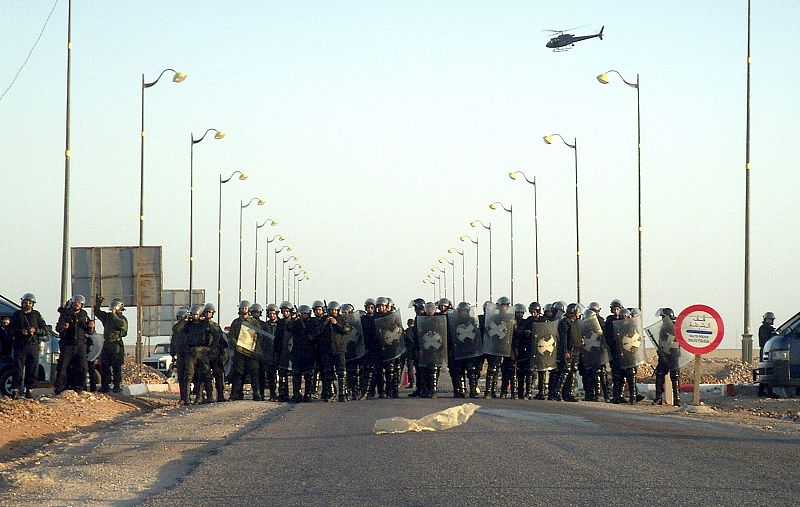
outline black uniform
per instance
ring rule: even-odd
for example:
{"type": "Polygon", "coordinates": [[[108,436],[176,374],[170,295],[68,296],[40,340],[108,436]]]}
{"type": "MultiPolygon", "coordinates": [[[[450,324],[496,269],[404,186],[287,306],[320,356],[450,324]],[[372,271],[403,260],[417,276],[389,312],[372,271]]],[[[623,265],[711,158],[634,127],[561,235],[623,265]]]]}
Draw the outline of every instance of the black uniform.
{"type": "Polygon", "coordinates": [[[381,349],[374,321],[376,314],[366,314],[361,316],[363,334],[367,351],[366,360],[361,388],[362,398],[366,396],[373,399],[376,395],[376,388],[379,398],[385,398],[384,384],[384,380],[381,374],[381,349]]]}
{"type": "Polygon", "coordinates": [[[59,335],[59,348],[60,352],[58,369],[54,386],[54,390],[56,394],[73,387],[78,392],[85,390],[85,381],[88,367],[86,353],[86,335],[91,332],[88,314],[81,308],[77,313],[70,306],[60,309],[60,316],[55,328],[59,335]]]}
{"type": "Polygon", "coordinates": [[[291,351],[293,346],[293,336],[291,322],[292,318],[281,318],[277,324],[275,339],[274,343],[277,362],[278,376],[278,401],[285,402],[289,402],[289,381],[292,371],[291,351]]]}
{"type": "Polygon", "coordinates": [[[30,390],[34,386],[38,369],[38,361],[40,349],[40,342],[42,338],[47,336],[47,330],[45,322],[37,310],[32,310],[27,314],[21,310],[17,310],[12,316],[10,327],[13,340],[12,348],[16,366],[13,379],[13,387],[17,390],[17,394],[22,392],[23,382],[26,389],[26,396],[30,396],[30,390]]]}
{"type": "Polygon", "coordinates": [[[346,367],[347,335],[351,332],[351,327],[341,315],[323,317],[321,322],[322,332],[320,342],[320,351],[322,359],[322,374],[323,386],[322,397],[323,401],[333,401],[333,393],[331,388],[335,375],[338,380],[338,400],[342,402],[346,401],[347,384],[346,379],[346,367]]]}
{"type": "Polygon", "coordinates": [[[573,402],[578,401],[574,394],[575,376],[578,369],[578,364],[583,341],[578,320],[573,320],[565,317],[559,322],[558,333],[558,382],[556,392],[553,397],[557,402],[562,400],[573,402]]]}
{"type": "MultiPolygon", "coordinates": [[[[260,370],[261,362],[258,352],[261,352],[261,357],[263,357],[263,350],[259,350],[253,354],[243,352],[243,349],[237,347],[234,352],[234,359],[230,374],[231,378],[231,400],[243,400],[243,386],[246,375],[250,379],[253,401],[259,401],[263,400],[263,390],[260,383],[260,370]]],[[[259,321],[250,316],[240,316],[232,321],[229,330],[229,336],[231,340],[238,340],[243,321],[255,327],[259,327],[259,321]]],[[[258,340],[259,345],[263,342],[260,336],[258,340]]],[[[273,376],[273,384],[272,389],[274,389],[274,373],[273,376]]]]}
{"type": "Polygon", "coordinates": [[[414,388],[416,383],[415,376],[416,367],[415,364],[415,356],[416,352],[414,340],[414,331],[413,326],[404,330],[403,337],[406,349],[406,353],[400,358],[405,360],[406,369],[408,378],[408,388],[414,388]]]}
{"type": "Polygon", "coordinates": [[[629,401],[622,397],[622,391],[625,380],[623,371],[620,365],[620,352],[617,346],[613,322],[622,319],[612,313],[605,319],[604,330],[604,337],[609,350],[611,373],[612,371],[612,403],[624,403],[629,401]]]}
{"type": "MultiPolygon", "coordinates": [[[[759,362],[763,357],[763,351],[764,347],[769,340],[773,336],[777,333],[775,327],[769,324],[762,323],[758,331],[759,355],[759,362]]],[[[771,387],[764,383],[760,383],[758,394],[760,396],[778,397],[773,392],[771,387]]]]}
{"type": "Polygon", "coordinates": [[[302,401],[310,402],[314,372],[315,346],[315,336],[312,329],[316,323],[310,318],[301,317],[288,323],[289,328],[293,336],[293,345],[291,349],[293,394],[291,401],[296,402],[302,401]],[[301,389],[303,381],[305,384],[304,389],[301,395],[301,389]]]}

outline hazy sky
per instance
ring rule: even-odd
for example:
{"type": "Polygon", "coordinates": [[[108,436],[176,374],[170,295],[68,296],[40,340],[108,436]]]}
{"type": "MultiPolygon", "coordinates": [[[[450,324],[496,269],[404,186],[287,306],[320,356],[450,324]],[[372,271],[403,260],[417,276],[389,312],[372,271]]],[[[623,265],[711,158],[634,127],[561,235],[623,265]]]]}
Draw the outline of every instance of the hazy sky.
{"type": "MultiPolygon", "coordinates": [[[[474,245],[457,241],[465,233],[480,237],[480,300],[488,298],[488,235],[467,225],[474,218],[493,223],[493,297],[510,294],[509,214],[487,208],[495,200],[514,205],[515,300],[526,304],[534,300],[533,188],[506,175],[517,168],[537,177],[541,302],[575,299],[574,153],[563,144],[545,145],[541,137],[552,132],[578,139],[582,302],[600,301],[604,314],[612,297],[634,307],[637,299],[636,92],[613,76],[611,85],[598,84],[595,75],[616,68],[630,81],[641,75],[645,322],[663,305],[679,310],[697,302],[716,307],[726,322],[725,347],[738,347],[743,324],[746,2],[532,1],[237,2],[175,1],[73,1],[71,246],[136,245],[138,234],[140,79],[152,80],[167,66],[189,74],[181,85],[166,79],[146,91],[145,244],[164,246],[164,288],[188,287],[189,161],[190,136],[214,127],[226,131],[224,140],[207,139],[195,147],[195,286],[216,302],[218,177],[239,169],[250,173],[249,180],[226,183],[223,198],[223,325],[233,318],[237,301],[239,200],[263,196],[268,205],[245,209],[244,295],[253,299],[253,222],[271,217],[281,223],[268,232],[283,234],[312,278],[302,283],[300,304],[323,298],[360,305],[366,297],[391,296],[407,315],[406,302],[415,297],[433,298],[432,287],[421,282],[450,246],[466,247],[467,300],[474,300],[474,245]],[[605,25],[604,40],[586,40],[565,54],[548,51],[546,30],[584,26],[570,33],[589,35],[605,25]]],[[[46,31],[15,84],[0,102],[0,148],[6,240],[0,248],[4,271],[0,292],[13,299],[32,290],[47,321],[55,321],[59,295],[63,191],[67,1],[59,0],[46,31]]],[[[773,310],[781,322],[797,311],[796,291],[800,268],[792,259],[800,246],[794,228],[800,223],[798,154],[800,59],[794,45],[800,2],[753,1],[752,86],[752,322],[755,333],[763,312],[773,310]]],[[[54,1],[1,0],[0,91],[9,85],[35,40],[54,1]]],[[[456,298],[448,265],[448,298],[461,300],[461,258],[456,256],[456,298]]],[[[261,229],[259,290],[263,296],[266,229],[261,229]]]]}

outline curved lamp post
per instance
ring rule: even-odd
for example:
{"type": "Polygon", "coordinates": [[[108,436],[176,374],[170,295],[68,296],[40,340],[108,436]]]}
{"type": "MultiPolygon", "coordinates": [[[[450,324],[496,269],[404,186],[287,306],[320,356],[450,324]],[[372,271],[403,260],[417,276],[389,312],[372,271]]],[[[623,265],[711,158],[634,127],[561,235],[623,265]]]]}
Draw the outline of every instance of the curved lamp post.
{"type": "Polygon", "coordinates": [[[248,177],[247,173],[236,170],[228,178],[223,179],[221,173],[219,177],[219,192],[218,225],[218,249],[217,272],[217,319],[221,322],[220,318],[221,308],[221,255],[222,219],[222,185],[232,180],[235,175],[239,175],[238,180],[246,180],[248,177]]]}
{"type": "MultiPolygon", "coordinates": [[[[453,247],[448,248],[448,253],[454,253],[460,255],[462,262],[462,301],[466,301],[465,290],[465,264],[464,251],[453,247]]],[[[455,294],[455,289],[454,292],[455,294]]]]}
{"type": "Polygon", "coordinates": [[[189,293],[190,305],[192,302],[193,276],[193,197],[193,151],[194,145],[200,142],[211,132],[215,132],[214,138],[219,140],[224,138],[225,136],[224,132],[216,129],[208,129],[200,138],[195,139],[193,134],[189,133],[191,137],[190,154],[190,213],[189,220],[190,224],[189,231],[189,293]]]}
{"type": "Polygon", "coordinates": [[[534,224],[535,254],[535,277],[536,299],[539,302],[539,280],[540,278],[538,252],[538,223],[537,200],[537,192],[536,177],[534,176],[533,180],[528,179],[524,172],[520,171],[515,171],[513,172],[509,172],[509,177],[513,180],[517,180],[519,175],[521,175],[525,181],[532,185],[534,190],[534,224]]]}
{"type": "Polygon", "coordinates": [[[475,279],[475,302],[476,306],[479,304],[478,295],[479,264],[479,242],[478,238],[474,239],[467,235],[463,235],[458,238],[461,242],[469,241],[475,245],[476,249],[475,272],[476,270],[475,279]]]}
{"type": "MultiPolygon", "coordinates": [[[[179,83],[185,80],[188,75],[171,68],[163,69],[155,80],[147,83],[143,73],[141,80],[141,118],[140,141],[140,178],[139,221],[139,248],[143,246],[144,203],[144,144],[145,130],[144,126],[145,118],[145,93],[145,89],[149,88],[157,84],[163,75],[168,72],[173,72],[172,82],[179,83]]],[[[139,295],[140,290],[139,267],[137,266],[136,288],[135,288],[137,304],[137,339],[135,359],[138,365],[142,360],[142,341],[141,334],[143,318],[142,313],[142,307],[139,295]]]]}
{"type": "MultiPolygon", "coordinates": [[[[279,249],[276,247],[274,251],[274,285],[273,292],[274,292],[273,296],[274,302],[277,302],[277,288],[278,284],[277,279],[277,267],[278,269],[277,258],[278,254],[284,251],[292,251],[292,247],[288,245],[284,245],[279,249]]],[[[282,277],[281,284],[284,282],[282,277]]]]}
{"type": "Polygon", "coordinates": [[[242,301],[242,258],[243,236],[243,210],[255,202],[260,206],[264,205],[265,201],[254,196],[246,205],[242,199],[240,202],[240,209],[239,232],[239,282],[238,293],[239,301],[242,301]]]}
{"type": "Polygon", "coordinates": [[[472,227],[476,227],[479,225],[485,229],[489,231],[489,300],[494,301],[493,297],[492,282],[492,228],[491,223],[487,224],[483,223],[481,220],[477,219],[470,222],[469,225],[472,227]]]}
{"type": "Polygon", "coordinates": [[[269,245],[274,241],[284,241],[285,239],[283,236],[278,234],[271,238],[267,237],[267,252],[265,256],[266,261],[265,284],[265,303],[269,296],[269,265],[269,245]]]}
{"type": "Polygon", "coordinates": [[[291,261],[298,261],[298,259],[295,255],[291,255],[291,256],[282,260],[282,273],[281,271],[282,277],[281,284],[282,294],[281,301],[285,301],[285,291],[287,275],[286,274],[286,264],[291,261]]]}
{"type": "Polygon", "coordinates": [[[576,274],[577,296],[576,302],[580,302],[580,258],[579,235],[579,215],[578,192],[578,161],[577,138],[574,138],[573,144],[568,143],[560,134],[552,134],[550,135],[543,136],[543,139],[546,144],[552,144],[553,138],[556,137],[560,138],[565,145],[574,151],[575,185],[575,202],[576,236],[576,274]]]}
{"type": "Polygon", "coordinates": [[[597,80],[603,84],[610,84],[609,74],[615,74],[629,87],[636,89],[637,109],[637,181],[638,203],[638,304],[638,308],[642,309],[643,301],[642,252],[642,235],[643,231],[642,224],[642,203],[641,180],[641,127],[640,104],[640,83],[639,74],[637,73],[635,82],[629,82],[617,71],[612,69],[597,76],[597,80]]]}
{"type": "MultiPolygon", "coordinates": [[[[258,229],[259,229],[267,225],[274,226],[279,223],[273,219],[268,218],[260,224],[256,220],[255,227],[255,237],[254,268],[254,295],[253,302],[258,302],[257,291],[258,269],[258,229]]],[[[267,261],[268,263],[268,255],[266,255],[267,261]]],[[[265,293],[265,298],[269,295],[265,293]]],[[[268,272],[267,277],[268,279],[268,272]]]]}
{"type": "Polygon", "coordinates": [[[489,209],[496,210],[499,205],[502,209],[510,214],[510,253],[511,286],[511,300],[513,305],[514,299],[514,259],[513,236],[513,205],[509,204],[508,208],[500,202],[495,202],[489,205],[489,209]]]}
{"type": "Polygon", "coordinates": [[[441,264],[448,263],[451,267],[451,273],[452,295],[453,300],[456,298],[455,291],[455,271],[454,264],[455,264],[454,260],[450,260],[443,258],[439,258],[438,261],[441,264]]]}

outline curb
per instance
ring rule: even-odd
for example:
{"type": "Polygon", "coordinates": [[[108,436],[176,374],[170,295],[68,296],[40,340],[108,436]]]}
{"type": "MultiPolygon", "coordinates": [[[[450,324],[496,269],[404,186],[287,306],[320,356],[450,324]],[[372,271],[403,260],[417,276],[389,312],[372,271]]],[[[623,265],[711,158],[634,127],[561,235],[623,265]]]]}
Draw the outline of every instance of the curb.
{"type": "Polygon", "coordinates": [[[176,382],[172,384],[132,384],[123,386],[122,392],[126,395],[133,396],[138,396],[150,393],[179,393],[179,386],[176,382]]]}

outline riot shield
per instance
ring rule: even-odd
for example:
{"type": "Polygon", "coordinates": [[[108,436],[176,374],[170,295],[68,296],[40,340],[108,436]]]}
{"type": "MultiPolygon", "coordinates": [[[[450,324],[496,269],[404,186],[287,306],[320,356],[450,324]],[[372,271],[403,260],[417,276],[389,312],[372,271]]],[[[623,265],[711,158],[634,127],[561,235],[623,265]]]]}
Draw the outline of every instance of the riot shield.
{"type": "Polygon", "coordinates": [[[345,316],[347,323],[351,326],[351,331],[347,337],[346,361],[352,361],[360,359],[366,355],[366,351],[363,331],[361,317],[366,312],[359,310],[345,316]]]}
{"type": "Polygon", "coordinates": [[[557,353],[558,321],[543,321],[541,322],[532,322],[532,329],[533,337],[532,358],[536,371],[547,371],[557,369],[557,353]]]}
{"type": "Polygon", "coordinates": [[[490,355],[508,357],[511,355],[511,347],[515,324],[514,314],[510,312],[501,313],[499,309],[496,305],[487,305],[485,308],[483,338],[483,352],[490,355]]]}
{"type": "Polygon", "coordinates": [[[682,356],[680,346],[675,336],[674,322],[668,317],[664,316],[661,320],[645,328],[645,334],[657,349],[659,357],[665,357],[670,370],[678,369],[692,360],[692,356],[688,353],[685,358],[682,356]]]}
{"type": "Polygon", "coordinates": [[[375,318],[375,326],[379,342],[381,346],[381,361],[387,361],[392,360],[400,357],[405,351],[405,344],[403,336],[402,318],[399,311],[395,311],[375,318]]]}
{"type": "Polygon", "coordinates": [[[447,361],[447,334],[448,328],[446,315],[436,315],[432,316],[422,315],[416,317],[416,330],[419,341],[419,366],[427,368],[437,367],[441,367],[445,365],[447,361]]]}
{"type": "Polygon", "coordinates": [[[462,318],[457,310],[448,311],[448,320],[451,351],[454,360],[459,360],[477,357],[483,354],[479,325],[477,319],[471,315],[462,318]]]}
{"type": "Polygon", "coordinates": [[[274,335],[247,321],[242,321],[241,325],[235,346],[237,352],[259,359],[274,361],[274,335]]]}
{"type": "Polygon", "coordinates": [[[581,361],[586,369],[596,370],[609,362],[610,358],[607,344],[603,336],[603,332],[598,319],[596,313],[592,311],[587,311],[584,318],[579,321],[584,344],[581,353],[581,361]]]}
{"type": "Polygon", "coordinates": [[[102,333],[95,333],[91,335],[92,345],[88,348],[87,353],[87,361],[93,361],[99,357],[103,347],[104,343],[104,337],[102,333]]]}
{"type": "Polygon", "coordinates": [[[641,315],[633,316],[635,317],[612,321],[615,334],[615,339],[619,357],[619,366],[622,368],[633,368],[641,364],[645,363],[647,359],[646,354],[643,328],[641,315]]]}
{"type": "Polygon", "coordinates": [[[291,353],[293,345],[294,336],[290,330],[288,325],[283,325],[283,332],[281,337],[280,352],[278,359],[278,368],[284,370],[291,371],[292,369],[291,353]]]}

